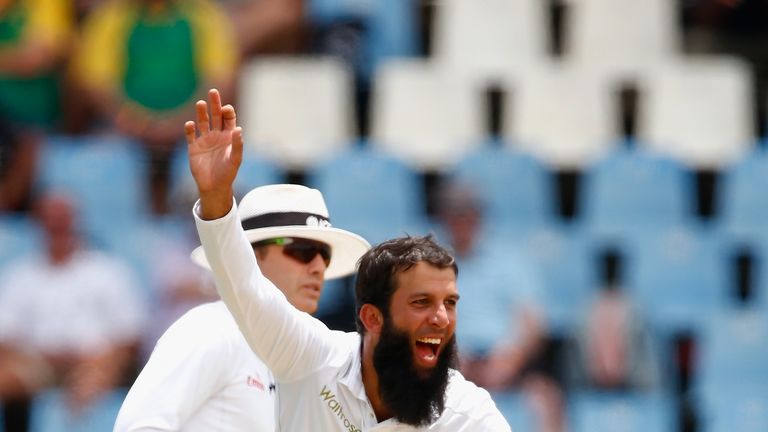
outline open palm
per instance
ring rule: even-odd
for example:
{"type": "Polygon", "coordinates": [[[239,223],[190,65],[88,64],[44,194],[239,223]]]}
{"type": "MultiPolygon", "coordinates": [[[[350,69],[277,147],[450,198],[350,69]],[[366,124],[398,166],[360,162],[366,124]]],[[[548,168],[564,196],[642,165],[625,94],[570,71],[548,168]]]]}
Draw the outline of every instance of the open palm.
{"type": "Polygon", "coordinates": [[[196,105],[196,122],[189,121],[185,125],[185,133],[188,145],[188,150],[190,169],[201,195],[212,193],[231,194],[232,186],[242,159],[242,133],[240,128],[236,126],[236,116],[234,108],[230,105],[222,107],[219,92],[214,89],[209,92],[210,106],[210,119],[208,112],[208,104],[204,101],[198,101],[196,105]]]}

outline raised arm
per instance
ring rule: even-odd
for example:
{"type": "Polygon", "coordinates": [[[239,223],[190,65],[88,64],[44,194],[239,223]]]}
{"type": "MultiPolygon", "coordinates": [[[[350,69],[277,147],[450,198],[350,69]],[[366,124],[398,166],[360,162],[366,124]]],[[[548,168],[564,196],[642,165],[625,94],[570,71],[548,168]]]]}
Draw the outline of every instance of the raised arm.
{"type": "Polygon", "coordinates": [[[241,128],[236,126],[236,112],[230,104],[222,107],[220,94],[215,88],[209,91],[210,107],[210,118],[208,112],[208,104],[204,101],[197,101],[196,106],[197,123],[190,121],[185,123],[185,134],[188,146],[190,169],[197,185],[200,198],[199,214],[202,219],[207,220],[217,219],[227,214],[232,207],[233,193],[233,183],[242,160],[243,146],[241,128]]]}
{"type": "Polygon", "coordinates": [[[229,105],[222,108],[219,94],[213,89],[210,93],[210,119],[207,110],[208,104],[201,101],[197,103],[197,123],[186,122],[185,131],[189,147],[190,166],[200,194],[199,204],[195,211],[199,236],[216,283],[217,291],[233,316],[250,347],[269,367],[280,381],[296,379],[326,364],[336,351],[337,339],[321,322],[293,307],[281,292],[261,273],[251,246],[246,238],[233,205],[232,185],[242,158],[243,145],[241,129],[235,126],[235,110],[229,105]]]}

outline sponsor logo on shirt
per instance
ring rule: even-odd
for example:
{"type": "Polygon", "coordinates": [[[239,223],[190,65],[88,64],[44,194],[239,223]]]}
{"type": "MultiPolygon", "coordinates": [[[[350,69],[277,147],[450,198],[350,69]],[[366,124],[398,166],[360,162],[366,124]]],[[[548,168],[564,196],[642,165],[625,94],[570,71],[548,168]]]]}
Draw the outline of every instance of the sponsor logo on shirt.
{"type": "Polygon", "coordinates": [[[349,432],[363,432],[360,428],[356,426],[348,419],[344,413],[344,410],[342,406],[338,401],[335,394],[333,393],[324,385],[320,393],[323,402],[326,403],[332,412],[337,415],[349,432]]]}
{"type": "Polygon", "coordinates": [[[247,380],[246,384],[251,387],[255,387],[263,391],[265,390],[265,386],[257,377],[253,377],[249,375],[247,378],[247,380]]]}

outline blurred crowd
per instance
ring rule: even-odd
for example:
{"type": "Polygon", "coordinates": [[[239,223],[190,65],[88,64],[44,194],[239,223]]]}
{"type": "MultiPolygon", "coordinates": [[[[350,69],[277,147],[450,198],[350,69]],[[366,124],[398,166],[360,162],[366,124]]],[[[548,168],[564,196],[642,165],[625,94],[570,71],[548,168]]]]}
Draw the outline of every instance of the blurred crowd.
{"type": "MultiPolygon", "coordinates": [[[[441,0],[323,0],[0,0],[0,216],[8,230],[39,237],[33,247],[3,252],[0,269],[0,414],[6,432],[54,430],[34,424],[34,400],[50,388],[62,391],[68,418],[75,420],[110,393],[130,385],[158,337],[172,321],[194,305],[217,298],[207,273],[191,264],[187,256],[197,242],[189,211],[194,196],[173,196],[171,186],[175,155],[183,148],[183,122],[192,118],[194,101],[203,98],[209,88],[218,88],[227,102],[239,107],[241,67],[262,56],[333,56],[344,61],[354,73],[355,127],[360,137],[368,135],[369,101],[377,64],[388,57],[431,57],[434,19],[441,0]],[[51,137],[97,138],[104,135],[124,137],[139,150],[148,217],[157,223],[145,233],[123,232],[111,246],[86,236],[80,211],[86,198],[39,181],[43,155],[51,137]],[[410,20],[387,27],[369,16],[389,9],[410,20]],[[347,3],[348,13],[332,13],[334,3],[347,3]]],[[[622,251],[608,246],[595,256],[593,287],[565,331],[552,322],[543,284],[562,270],[541,264],[527,247],[526,239],[498,235],[499,227],[490,226],[488,197],[475,185],[433,172],[421,172],[430,229],[456,253],[461,297],[457,331],[462,371],[469,379],[495,393],[520,395],[537,431],[569,431],[568,394],[592,388],[616,395],[665,391],[673,397],[676,423],[670,430],[695,431],[703,410],[685,397],[699,339],[684,333],[658,338],[645,313],[625,288],[627,260],[622,251]]],[[[768,77],[768,0],[669,0],[676,3],[686,53],[732,53],[747,61],[755,75],[755,137],[766,136],[768,77]]],[[[333,327],[349,329],[353,326],[350,279],[329,288],[318,316],[333,327]]],[[[566,18],[572,5],[584,0],[549,0],[547,7],[553,56],[561,55],[566,18]]],[[[578,174],[558,173],[560,218],[572,218],[578,174]]],[[[121,230],[116,213],[98,223],[103,231],[121,230]]],[[[290,169],[282,180],[300,182],[307,180],[301,170],[290,169]]],[[[109,178],[92,180],[94,188],[109,188],[109,178]]],[[[489,129],[494,130],[494,101],[489,104],[489,129]]],[[[704,202],[714,192],[701,189],[704,202]]]]}

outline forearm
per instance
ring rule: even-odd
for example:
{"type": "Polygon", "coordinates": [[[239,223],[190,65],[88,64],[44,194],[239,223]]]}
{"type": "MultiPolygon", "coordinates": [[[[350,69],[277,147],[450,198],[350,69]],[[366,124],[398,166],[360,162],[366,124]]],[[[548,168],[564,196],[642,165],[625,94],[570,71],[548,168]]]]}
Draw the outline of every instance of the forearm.
{"type": "Polygon", "coordinates": [[[261,272],[257,265],[254,253],[243,232],[230,196],[230,212],[220,219],[205,221],[202,214],[196,212],[196,220],[201,241],[214,276],[219,294],[233,316],[250,347],[276,374],[288,379],[307,372],[318,365],[322,365],[332,349],[325,339],[329,331],[319,321],[293,307],[284,296],[261,272]]]}

